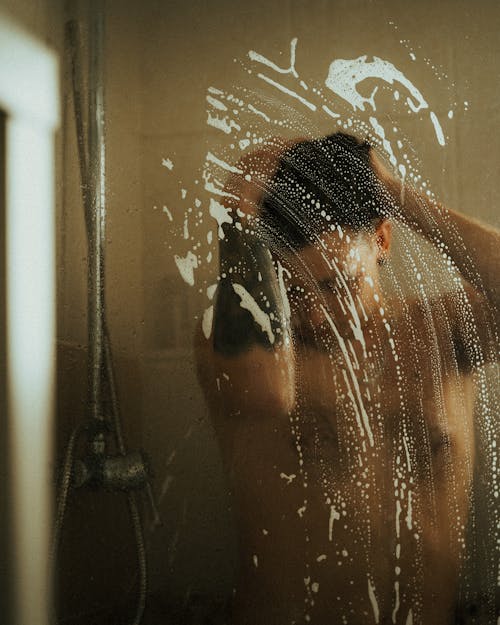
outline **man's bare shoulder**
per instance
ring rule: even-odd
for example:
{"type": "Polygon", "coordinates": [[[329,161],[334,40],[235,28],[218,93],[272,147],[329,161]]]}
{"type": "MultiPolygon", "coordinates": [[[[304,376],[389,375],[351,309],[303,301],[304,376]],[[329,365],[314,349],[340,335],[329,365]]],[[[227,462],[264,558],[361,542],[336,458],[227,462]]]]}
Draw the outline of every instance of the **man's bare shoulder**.
{"type": "Polygon", "coordinates": [[[254,345],[238,354],[229,356],[216,352],[211,335],[206,338],[201,321],[195,332],[194,345],[197,365],[198,379],[212,410],[220,414],[242,417],[251,416],[264,417],[268,415],[280,416],[287,415],[293,405],[295,392],[293,368],[290,363],[291,353],[288,348],[269,350],[259,345],[254,345]]]}
{"type": "Polygon", "coordinates": [[[486,298],[469,283],[463,282],[454,289],[432,294],[423,293],[418,297],[392,300],[387,308],[391,309],[393,325],[403,350],[413,357],[419,352],[430,355],[438,354],[439,362],[449,365],[461,373],[469,373],[475,368],[496,359],[498,353],[495,335],[495,318],[486,298]]]}

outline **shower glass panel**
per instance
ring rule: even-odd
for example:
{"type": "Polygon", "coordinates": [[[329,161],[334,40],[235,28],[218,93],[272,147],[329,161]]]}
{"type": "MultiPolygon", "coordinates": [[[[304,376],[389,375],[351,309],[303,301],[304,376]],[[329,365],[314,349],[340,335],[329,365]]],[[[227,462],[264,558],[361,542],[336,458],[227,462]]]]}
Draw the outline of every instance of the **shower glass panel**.
{"type": "MultiPolygon", "coordinates": [[[[500,164],[498,81],[500,6],[493,2],[310,1],[172,2],[106,2],[104,13],[104,95],[106,168],[106,322],[113,348],[116,385],[127,443],[148,456],[152,497],[139,493],[148,580],[137,572],[140,563],[123,493],[73,488],[68,503],[57,576],[57,601],[61,622],[133,622],[141,587],[147,598],[142,623],[265,625],[498,623],[498,408],[499,186],[494,175],[500,164]]],[[[73,426],[84,418],[85,378],[86,310],[85,243],[72,104],[73,88],[67,85],[64,167],[67,200],[60,238],[60,399],[59,458],[73,426]]],[[[83,2],[72,17],[81,25],[83,49],[88,15],[83,2]]]]}

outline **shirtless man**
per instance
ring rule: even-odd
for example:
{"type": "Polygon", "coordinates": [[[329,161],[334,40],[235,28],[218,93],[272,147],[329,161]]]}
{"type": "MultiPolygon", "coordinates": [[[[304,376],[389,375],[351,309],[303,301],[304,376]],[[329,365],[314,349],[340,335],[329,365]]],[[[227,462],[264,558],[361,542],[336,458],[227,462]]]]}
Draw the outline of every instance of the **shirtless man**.
{"type": "Polygon", "coordinates": [[[370,146],[349,135],[339,133],[319,140],[290,142],[275,140],[242,160],[226,189],[232,224],[224,224],[224,237],[220,241],[220,273],[212,331],[208,340],[200,333],[197,339],[199,373],[232,485],[239,526],[240,567],[233,612],[233,625],[319,625],[383,623],[441,625],[452,622],[469,513],[476,444],[473,420],[477,372],[493,355],[495,314],[498,310],[498,283],[489,277],[498,269],[499,233],[427,200],[391,176],[370,146]],[[419,298],[384,299],[379,274],[389,252],[394,217],[435,244],[449,266],[453,291],[429,298],[422,287],[419,298]]]}

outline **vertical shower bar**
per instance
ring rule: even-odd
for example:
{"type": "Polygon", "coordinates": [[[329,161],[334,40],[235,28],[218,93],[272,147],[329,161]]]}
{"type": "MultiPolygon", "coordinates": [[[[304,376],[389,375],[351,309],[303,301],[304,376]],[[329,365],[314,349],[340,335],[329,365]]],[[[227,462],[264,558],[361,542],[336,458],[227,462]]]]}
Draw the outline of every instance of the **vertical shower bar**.
{"type": "MultiPolygon", "coordinates": [[[[114,434],[119,453],[126,457],[126,446],[123,438],[119,403],[117,394],[109,332],[106,323],[104,292],[104,261],[106,214],[105,129],[104,66],[104,3],[91,0],[88,9],[88,102],[87,141],[85,141],[81,91],[84,83],[80,59],[81,49],[78,24],[72,19],[66,26],[71,57],[74,103],[88,249],[88,397],[89,417],[96,419],[104,419],[102,381],[105,376],[107,383],[108,399],[113,418],[114,434]]],[[[136,540],[139,587],[138,601],[132,625],[140,625],[145,606],[147,589],[147,562],[141,521],[134,492],[128,492],[127,497],[130,517],[136,540]]],[[[58,504],[54,544],[56,549],[63,521],[73,462],[73,451],[79,432],[75,430],[68,444],[63,481],[58,504]]],[[[101,454],[105,447],[104,433],[95,435],[91,441],[94,452],[101,454]]],[[[151,487],[148,482],[147,487],[151,496],[151,487]]]]}
{"type": "Polygon", "coordinates": [[[88,185],[87,190],[89,223],[91,230],[89,238],[88,261],[88,391],[88,407],[91,418],[102,419],[102,382],[104,350],[104,262],[106,211],[105,185],[106,179],[105,162],[104,56],[103,52],[104,40],[104,2],[93,0],[89,4],[89,58],[88,81],[89,90],[88,133],[89,156],[88,163],[88,185]]]}

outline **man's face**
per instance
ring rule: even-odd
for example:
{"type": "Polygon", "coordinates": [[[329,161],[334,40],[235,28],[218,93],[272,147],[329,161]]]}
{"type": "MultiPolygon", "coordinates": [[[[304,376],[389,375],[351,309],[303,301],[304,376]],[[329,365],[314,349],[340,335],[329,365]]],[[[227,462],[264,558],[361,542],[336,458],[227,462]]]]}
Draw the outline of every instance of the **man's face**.
{"type": "Polygon", "coordinates": [[[319,330],[326,320],[326,312],[341,328],[350,318],[353,305],[359,311],[361,304],[367,313],[373,299],[373,289],[378,288],[379,274],[379,259],[386,255],[390,245],[390,225],[383,221],[374,232],[356,231],[342,228],[323,234],[317,242],[294,253],[287,253],[283,259],[285,278],[292,314],[292,325],[305,336],[319,330]]]}

